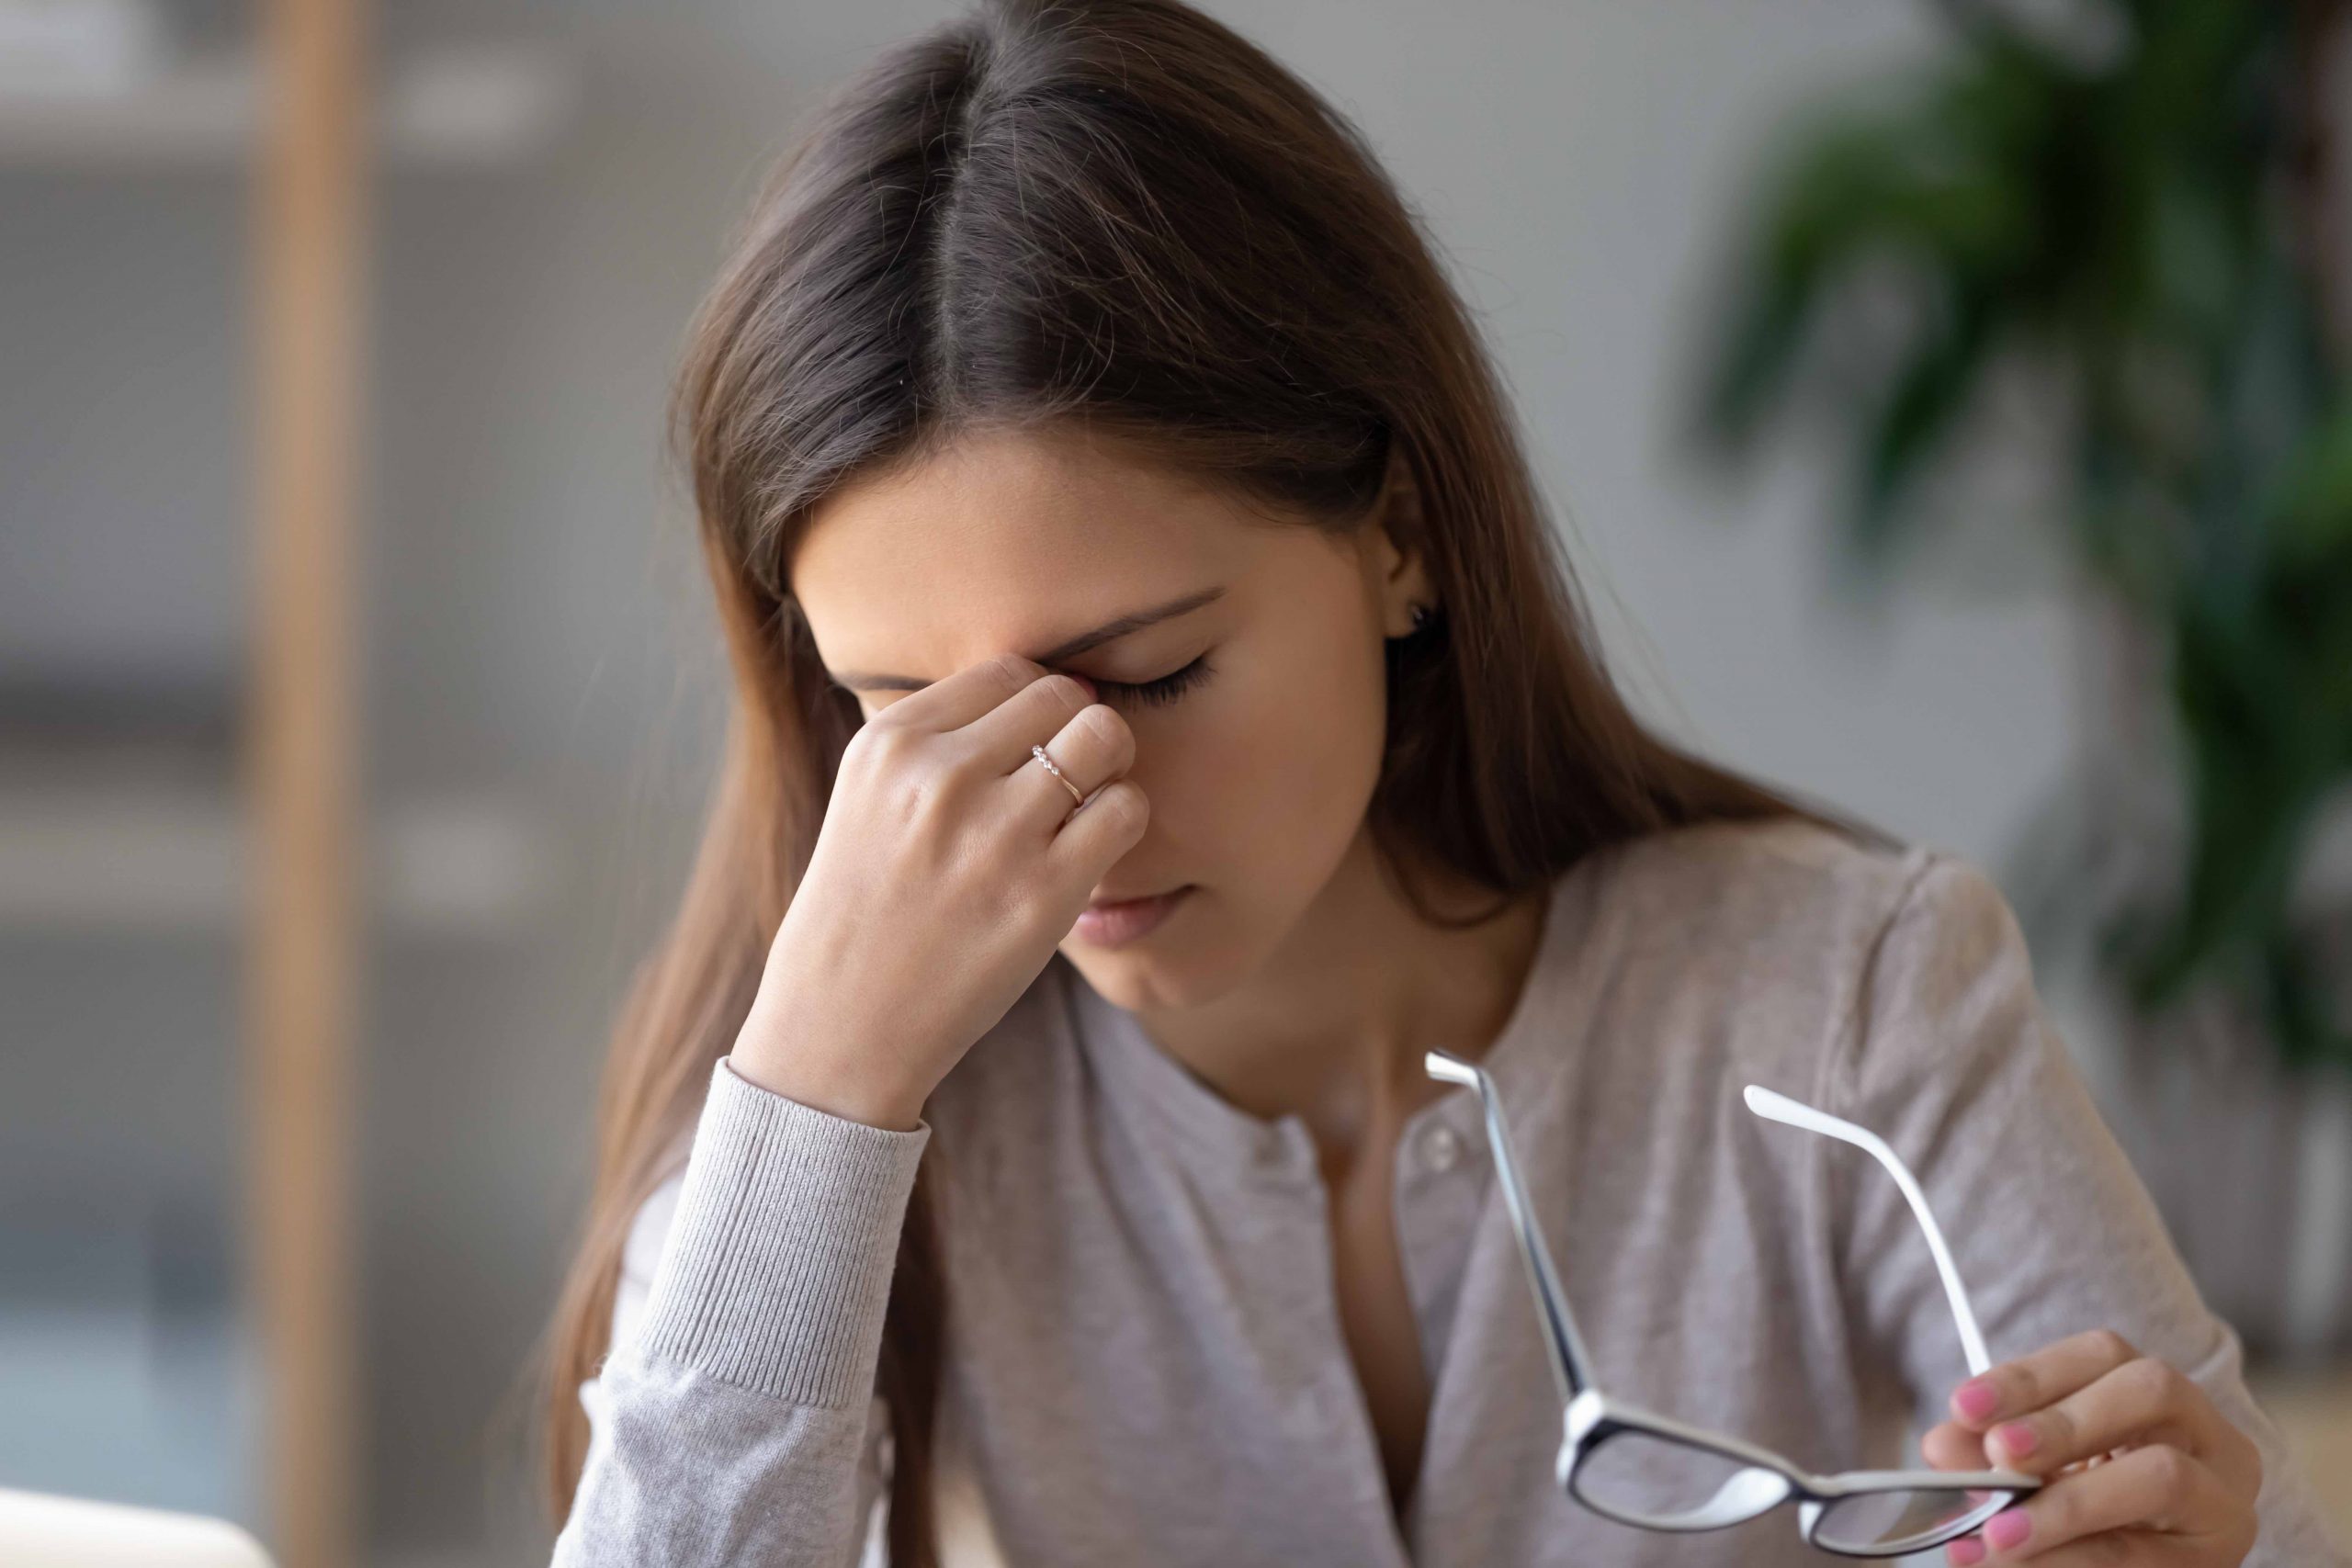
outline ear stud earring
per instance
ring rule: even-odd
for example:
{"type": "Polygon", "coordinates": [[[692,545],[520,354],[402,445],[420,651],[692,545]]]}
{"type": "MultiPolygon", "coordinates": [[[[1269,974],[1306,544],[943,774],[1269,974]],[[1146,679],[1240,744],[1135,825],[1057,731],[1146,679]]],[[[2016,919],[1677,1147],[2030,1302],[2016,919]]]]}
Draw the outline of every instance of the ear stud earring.
{"type": "Polygon", "coordinates": [[[1408,604],[1408,614],[1411,624],[1409,632],[1386,638],[1391,643],[1400,642],[1426,631],[1434,618],[1434,613],[1430,605],[1419,603],[1408,604]]]}

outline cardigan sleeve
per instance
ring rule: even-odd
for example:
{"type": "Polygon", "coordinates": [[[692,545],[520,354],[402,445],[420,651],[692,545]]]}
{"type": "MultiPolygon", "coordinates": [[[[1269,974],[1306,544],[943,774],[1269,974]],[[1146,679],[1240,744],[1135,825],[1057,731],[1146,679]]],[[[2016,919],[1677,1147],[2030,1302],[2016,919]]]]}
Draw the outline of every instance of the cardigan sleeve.
{"type": "MultiPolygon", "coordinates": [[[[2252,1568],[2343,1564],[2292,1454],[2245,1384],[2239,1336],[2204,1303],[2150,1198],[2098,1111],[2037,995],[2027,947],[2012,908],[1991,878],[1963,858],[1938,850],[1925,856],[1878,936],[1857,987],[1848,1048],[1830,1064],[1823,1106],[1883,1135],[1912,1168],[1946,1237],[1996,1365],[2079,1332],[2104,1326],[2188,1374],[2260,1449],[2264,1472],[2252,1568]]],[[[1840,1216],[1839,1267],[1865,1347],[1901,1371],[1915,1409],[1914,1438],[1945,1417],[1950,1392],[1969,1374],[1955,1324],[1923,1235],[1897,1186],[1863,1151],[1823,1139],[1833,1205],[1840,1216]]]]}
{"type": "Polygon", "coordinates": [[[684,1170],[640,1208],[626,1248],[608,1357],[579,1391],[591,1437],[571,1509],[554,1545],[553,1568],[757,1562],[768,1568],[845,1568],[871,1559],[883,1478],[883,1408],[874,1388],[883,1322],[907,1202],[931,1125],[888,1130],[829,1114],[752,1085],[720,1060],[684,1170]]]}

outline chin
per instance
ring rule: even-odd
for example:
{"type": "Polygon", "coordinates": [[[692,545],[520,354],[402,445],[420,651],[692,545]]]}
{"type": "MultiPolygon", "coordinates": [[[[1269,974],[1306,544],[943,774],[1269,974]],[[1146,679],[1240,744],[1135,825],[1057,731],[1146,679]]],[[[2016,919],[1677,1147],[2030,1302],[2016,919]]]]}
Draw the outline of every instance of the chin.
{"type": "Polygon", "coordinates": [[[1170,1010],[1197,1006],[1225,992],[1242,976],[1229,954],[1209,954],[1172,943],[1163,946],[1148,940],[1110,950],[1072,939],[1059,949],[1098,995],[1128,1011],[1170,1010]]]}

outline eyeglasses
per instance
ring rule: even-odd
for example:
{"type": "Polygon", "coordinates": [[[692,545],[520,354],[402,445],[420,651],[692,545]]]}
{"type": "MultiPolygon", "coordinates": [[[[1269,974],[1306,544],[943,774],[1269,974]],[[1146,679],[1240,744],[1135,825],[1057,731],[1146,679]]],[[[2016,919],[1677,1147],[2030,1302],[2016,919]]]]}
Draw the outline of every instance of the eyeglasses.
{"type": "MultiPolygon", "coordinates": [[[[1794,1500],[1802,1539],[1815,1549],[1850,1557],[1884,1558],[1922,1551],[1968,1534],[2041,1481],[2007,1471],[1866,1470],[1815,1475],[1767,1449],[1668,1418],[1604,1394],[1597,1386],[1546,1244],[1536,1226],[1491,1077],[1481,1066],[1441,1049],[1424,1055],[1429,1076],[1477,1089],[1498,1176],[1544,1329],[1544,1342],[1564,1404],[1564,1437],[1555,1465],[1556,1482],[1566,1495],[1610,1519],[1656,1531],[1705,1531],[1745,1522],[1794,1500]]],[[[1751,1112],[1841,1140],[1869,1151],[1892,1174],[1921,1224],[1954,1314],[1972,1375],[1985,1371],[1990,1359],[1949,1249],[1914,1176],[1876,1134],[1751,1084],[1743,1092],[1751,1112]]]]}

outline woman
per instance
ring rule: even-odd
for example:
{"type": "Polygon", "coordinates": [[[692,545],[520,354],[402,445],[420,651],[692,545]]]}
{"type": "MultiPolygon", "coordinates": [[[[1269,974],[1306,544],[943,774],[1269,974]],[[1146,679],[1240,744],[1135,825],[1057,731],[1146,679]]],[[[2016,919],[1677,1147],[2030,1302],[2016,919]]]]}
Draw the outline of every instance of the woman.
{"type": "Polygon", "coordinates": [[[1670,748],[1636,722],[1600,667],[1490,366],[1411,216],[1347,122],[1231,31],[1167,0],[1004,0],[888,52],[831,100],[759,197],[696,329],[676,406],[740,694],[721,790],[677,922],[636,984],[610,1066],[593,1219],[557,1322],[550,1453],[560,1563],[932,1563],[946,1543],[1018,1563],[1752,1563],[1812,1560],[1789,1511],[1704,1536],[1632,1529],[1567,1501],[1550,1474],[1562,1420],[1471,1094],[1430,1079],[1423,1052],[1442,1044],[1493,1074],[1601,1379],[1623,1396],[1832,1469],[1904,1463],[1912,1430],[1935,1466],[2025,1469],[2054,1482],[1949,1549],[1952,1561],[2306,1564],[2329,1551],[2240,1375],[2236,1337],[2206,1311],[2040,1012],[2015,920],[1986,877],[1949,852],[1899,844],[1670,748]],[[1951,1230],[2000,1367],[1967,1383],[1930,1262],[1894,1190],[1738,1109],[1752,1080],[1862,1122],[1912,1157],[1951,1230]]]}

